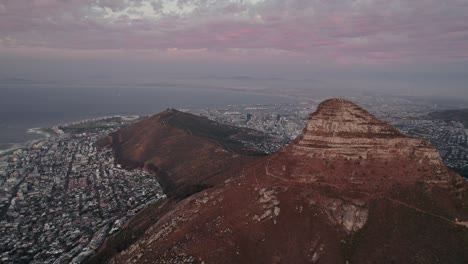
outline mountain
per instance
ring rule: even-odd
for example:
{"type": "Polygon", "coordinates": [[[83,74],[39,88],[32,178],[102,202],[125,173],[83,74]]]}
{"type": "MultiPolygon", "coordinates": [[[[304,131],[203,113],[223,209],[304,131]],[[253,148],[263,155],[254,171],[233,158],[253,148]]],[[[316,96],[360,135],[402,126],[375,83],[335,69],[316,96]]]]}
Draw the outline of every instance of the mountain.
{"type": "Polygon", "coordinates": [[[331,99],[321,103],[315,113],[311,114],[302,135],[290,145],[279,152],[222,172],[224,181],[210,188],[192,195],[176,204],[153,223],[139,240],[112,258],[110,263],[468,263],[468,187],[462,178],[444,166],[435,149],[426,141],[406,136],[353,103],[338,99],[331,99]]]}
{"type": "Polygon", "coordinates": [[[140,168],[149,171],[157,177],[167,195],[171,197],[183,198],[211,186],[224,181],[227,174],[222,174],[227,170],[256,159],[267,154],[254,147],[255,143],[275,140],[270,137],[258,131],[219,124],[206,118],[172,109],[168,110],[121,129],[97,144],[102,146],[109,145],[113,148],[116,162],[128,169],[140,168]]]}
{"type": "Polygon", "coordinates": [[[26,84],[33,83],[33,81],[28,79],[18,78],[6,78],[4,79],[0,79],[0,83],[13,84],[26,84]]]}
{"type": "Polygon", "coordinates": [[[96,143],[99,148],[113,147],[115,161],[127,169],[144,169],[157,177],[168,198],[151,205],[141,211],[128,222],[121,231],[109,238],[96,255],[89,259],[86,263],[102,263],[137,241],[149,227],[170,211],[184,198],[210,187],[223,183],[227,179],[237,174],[237,170],[265,156],[265,149],[269,151],[268,147],[278,139],[254,130],[241,128],[219,124],[204,117],[182,112],[172,109],[168,110],[121,129],[96,143]]]}
{"type": "Polygon", "coordinates": [[[456,121],[460,122],[464,124],[465,128],[468,128],[468,109],[460,109],[456,110],[451,110],[439,111],[430,113],[427,115],[429,119],[439,120],[448,121],[456,121]]]}

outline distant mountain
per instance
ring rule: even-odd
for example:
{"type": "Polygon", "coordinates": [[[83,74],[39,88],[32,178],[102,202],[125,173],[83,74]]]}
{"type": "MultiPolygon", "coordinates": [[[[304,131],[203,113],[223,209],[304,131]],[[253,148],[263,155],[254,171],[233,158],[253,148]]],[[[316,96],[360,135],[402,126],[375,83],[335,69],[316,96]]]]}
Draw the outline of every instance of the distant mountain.
{"type": "Polygon", "coordinates": [[[223,76],[209,75],[207,76],[201,76],[202,79],[209,79],[211,80],[216,79],[227,80],[246,81],[290,81],[290,80],[285,78],[279,77],[265,77],[251,76],[245,75],[227,76],[223,76]]]}
{"type": "Polygon", "coordinates": [[[457,110],[448,110],[429,113],[428,116],[431,119],[437,120],[452,121],[457,121],[463,123],[466,128],[468,128],[468,109],[461,109],[457,110]]]}
{"type": "Polygon", "coordinates": [[[34,80],[22,78],[17,78],[13,77],[15,78],[8,78],[0,79],[0,84],[4,84],[21,85],[28,85],[35,84],[33,85],[42,84],[55,84],[59,83],[57,81],[49,80],[34,80]]]}
{"type": "Polygon", "coordinates": [[[15,84],[27,84],[35,82],[33,81],[28,79],[18,78],[6,78],[4,79],[0,79],[0,83],[15,84]]]}
{"type": "MultiPolygon", "coordinates": [[[[407,137],[353,103],[338,99],[330,99],[320,104],[315,113],[311,114],[302,135],[286,148],[269,156],[238,163],[231,159],[231,167],[217,174],[218,181],[211,188],[195,194],[175,204],[168,210],[152,220],[148,217],[146,223],[149,227],[137,241],[113,257],[110,263],[468,263],[468,185],[461,177],[444,166],[435,149],[425,140],[407,137]]],[[[164,158],[164,162],[151,158],[155,164],[182,164],[187,160],[196,170],[201,167],[209,171],[216,162],[201,164],[206,158],[198,159],[193,164],[188,160],[198,148],[201,157],[207,157],[206,151],[197,144],[181,147],[177,142],[189,143],[194,138],[180,135],[178,125],[170,124],[172,112],[166,112],[153,119],[152,126],[140,125],[114,135],[114,146],[119,154],[118,144],[133,150],[118,157],[123,160],[133,156],[132,162],[154,157],[164,158]],[[153,139],[160,148],[151,148],[153,139]]],[[[192,177],[188,170],[182,170],[186,177],[192,177]]],[[[191,123],[188,128],[198,127],[197,123],[191,123]]],[[[180,175],[180,180],[189,180],[180,175]]]]}

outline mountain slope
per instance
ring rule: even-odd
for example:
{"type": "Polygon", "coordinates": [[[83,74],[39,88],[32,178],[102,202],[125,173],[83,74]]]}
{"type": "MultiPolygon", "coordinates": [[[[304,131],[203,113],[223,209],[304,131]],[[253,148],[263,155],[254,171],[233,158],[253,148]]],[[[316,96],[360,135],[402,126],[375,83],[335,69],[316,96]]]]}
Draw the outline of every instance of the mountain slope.
{"type": "Polygon", "coordinates": [[[311,116],[302,136],[282,151],[253,162],[246,166],[231,169],[222,178],[229,178],[224,183],[194,195],[182,201],[151,226],[139,241],[113,258],[110,263],[338,263],[468,263],[468,202],[467,184],[460,177],[445,167],[432,146],[424,140],[407,137],[351,102],[338,99],[324,101],[311,116]]]}
{"type": "Polygon", "coordinates": [[[145,169],[157,177],[168,198],[142,210],[126,224],[121,231],[110,237],[93,257],[89,259],[86,263],[103,263],[117,253],[125,249],[139,238],[151,225],[173,209],[181,199],[221,183],[236,173],[236,169],[239,169],[266,155],[257,148],[264,149],[266,145],[277,140],[260,132],[248,129],[244,129],[220,124],[201,117],[171,109],[143,120],[130,126],[125,127],[96,143],[100,147],[113,147],[115,160],[125,168],[130,169],[145,169]]]}
{"type": "Polygon", "coordinates": [[[430,119],[448,121],[456,121],[460,122],[464,124],[465,128],[468,128],[468,109],[461,109],[457,110],[448,110],[429,113],[427,116],[430,119]]]}
{"type": "Polygon", "coordinates": [[[108,140],[114,151],[116,162],[122,164],[126,169],[142,168],[155,174],[167,195],[182,198],[223,181],[222,172],[234,167],[256,159],[267,154],[246,145],[241,142],[250,142],[271,140],[268,136],[257,131],[233,127],[220,124],[201,117],[171,109],[148,118],[133,125],[123,128],[109,137],[108,140]]]}

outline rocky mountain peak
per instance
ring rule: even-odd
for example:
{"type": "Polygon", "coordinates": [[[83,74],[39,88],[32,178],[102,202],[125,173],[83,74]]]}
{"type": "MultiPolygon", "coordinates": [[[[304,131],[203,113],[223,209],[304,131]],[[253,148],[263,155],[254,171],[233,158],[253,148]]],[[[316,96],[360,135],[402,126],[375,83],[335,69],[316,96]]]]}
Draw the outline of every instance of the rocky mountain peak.
{"type": "MultiPolygon", "coordinates": [[[[214,185],[204,191],[193,194],[179,202],[175,201],[159,207],[149,206],[132,219],[128,226],[142,226],[141,222],[153,223],[134,244],[119,253],[108,263],[351,263],[468,263],[467,247],[468,187],[461,177],[453,174],[443,165],[435,149],[425,140],[407,137],[391,126],[379,120],[355,104],[341,99],[333,99],[323,102],[311,116],[302,136],[285,149],[260,159],[234,162],[238,155],[226,156],[228,151],[211,151],[204,155],[200,150],[206,149],[211,140],[194,146],[195,134],[182,141],[165,136],[150,152],[159,152],[151,160],[162,169],[172,173],[175,186],[185,182],[214,185]],[[159,161],[168,157],[187,169],[169,169],[159,161]],[[207,182],[205,175],[213,171],[214,166],[221,162],[227,165],[212,173],[219,180],[207,182]],[[196,165],[203,169],[199,174],[194,174],[191,159],[198,159],[196,165]],[[174,154],[174,148],[183,150],[174,154]],[[162,148],[169,151],[160,152],[162,148]]],[[[164,127],[185,128],[203,135],[213,132],[214,124],[201,131],[199,122],[170,119],[164,127]]],[[[159,128],[150,138],[162,137],[159,128]]],[[[135,146],[135,142],[129,142],[126,148],[135,146]]],[[[122,237],[131,233],[124,231],[122,237]]]]}
{"type": "Polygon", "coordinates": [[[321,103],[315,112],[311,114],[308,120],[307,125],[302,134],[293,147],[294,154],[328,158],[335,158],[340,157],[348,159],[397,159],[414,160],[420,162],[424,160],[441,166],[442,162],[436,150],[428,142],[423,139],[411,138],[404,135],[392,126],[380,120],[370,113],[354,103],[343,99],[330,99],[321,103]]]}
{"type": "Polygon", "coordinates": [[[367,111],[355,104],[349,101],[341,99],[330,99],[323,102],[318,106],[317,111],[311,114],[309,118],[305,132],[305,136],[310,134],[331,137],[351,138],[356,137],[377,137],[381,138],[404,137],[398,130],[384,122],[381,121],[367,111]]]}

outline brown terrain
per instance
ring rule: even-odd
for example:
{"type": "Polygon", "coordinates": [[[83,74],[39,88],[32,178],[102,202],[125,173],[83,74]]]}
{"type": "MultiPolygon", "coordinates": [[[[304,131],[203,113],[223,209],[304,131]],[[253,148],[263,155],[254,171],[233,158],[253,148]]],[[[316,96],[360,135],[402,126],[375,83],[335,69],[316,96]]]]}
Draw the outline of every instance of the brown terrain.
{"type": "Polygon", "coordinates": [[[128,169],[144,169],[157,177],[168,198],[146,208],[133,217],[124,227],[121,231],[109,238],[96,255],[89,259],[87,263],[100,263],[104,262],[117,253],[125,249],[143,235],[145,231],[161,217],[168,212],[181,200],[193,194],[222,183],[227,179],[237,174],[237,170],[267,155],[253,147],[246,147],[247,143],[269,142],[279,140],[257,131],[224,125],[211,121],[206,118],[170,109],[122,129],[97,142],[98,147],[113,147],[116,162],[128,169]]]}
{"type": "MultiPolygon", "coordinates": [[[[257,159],[228,161],[233,166],[219,172],[213,181],[201,181],[214,186],[173,204],[169,209],[147,218],[145,230],[132,245],[123,249],[111,259],[109,263],[468,263],[468,186],[460,176],[446,168],[434,148],[427,142],[421,139],[407,137],[353,103],[338,99],[330,99],[320,104],[316,112],[311,115],[302,135],[288,147],[274,154],[257,159]]],[[[157,141],[160,135],[155,133],[122,140],[123,144],[133,144],[139,155],[119,157],[136,163],[154,156],[154,151],[160,151],[146,144],[157,141]]],[[[184,182],[196,183],[205,171],[218,171],[209,164],[192,180],[192,174],[172,176],[184,182]]],[[[158,168],[167,163],[178,164],[173,155],[164,160],[151,159],[158,168]]],[[[158,144],[177,150],[180,146],[178,141],[158,144]]],[[[128,138],[123,130],[113,140],[128,138]]],[[[198,149],[188,150],[196,158],[198,149]]],[[[221,153],[235,157],[231,152],[221,153]]],[[[151,215],[147,208],[143,213],[151,215]]]]}
{"type": "Polygon", "coordinates": [[[122,165],[127,169],[143,169],[152,173],[157,177],[167,195],[171,197],[182,198],[224,181],[226,177],[224,173],[230,169],[267,155],[257,150],[243,146],[242,141],[260,141],[267,140],[268,136],[258,131],[223,125],[199,116],[171,109],[148,118],[133,125],[125,127],[108,137],[101,145],[110,145],[114,151],[116,162],[122,165]]]}

